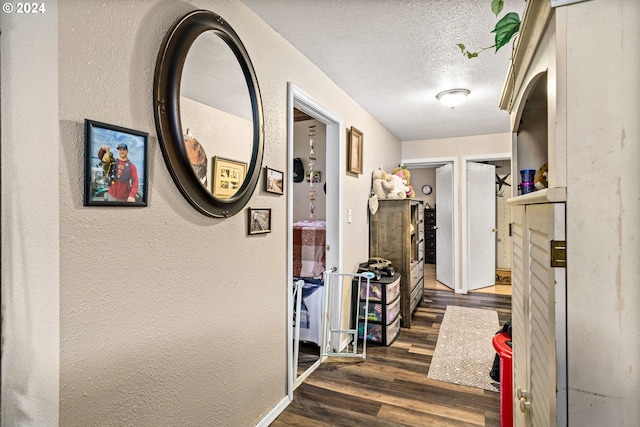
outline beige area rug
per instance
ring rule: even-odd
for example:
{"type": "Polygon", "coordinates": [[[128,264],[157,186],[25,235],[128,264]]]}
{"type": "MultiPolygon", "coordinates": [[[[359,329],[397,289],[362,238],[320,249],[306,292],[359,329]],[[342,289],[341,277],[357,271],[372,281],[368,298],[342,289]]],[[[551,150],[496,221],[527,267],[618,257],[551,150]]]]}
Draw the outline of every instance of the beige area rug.
{"type": "Polygon", "coordinates": [[[449,305],[446,309],[440,328],[437,341],[428,374],[428,378],[435,380],[469,386],[492,391],[499,391],[499,384],[493,381],[489,375],[496,352],[492,344],[492,338],[499,329],[499,322],[497,312],[493,310],[476,309],[449,305]]]}

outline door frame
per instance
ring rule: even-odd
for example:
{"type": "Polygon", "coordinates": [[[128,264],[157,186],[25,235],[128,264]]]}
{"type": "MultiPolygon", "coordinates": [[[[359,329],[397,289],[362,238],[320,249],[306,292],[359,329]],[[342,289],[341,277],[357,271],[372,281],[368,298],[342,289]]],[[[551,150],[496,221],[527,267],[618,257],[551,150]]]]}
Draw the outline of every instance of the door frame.
{"type": "MultiPolygon", "coordinates": [[[[343,175],[339,172],[346,169],[346,151],[340,148],[345,146],[344,123],[342,118],[325,107],[316,100],[290,82],[287,82],[287,188],[293,188],[294,115],[294,108],[301,110],[326,126],[326,177],[325,181],[327,186],[326,197],[326,219],[327,225],[326,244],[330,249],[326,254],[326,268],[336,267],[338,271],[342,271],[343,255],[342,245],[343,240],[341,212],[342,208],[342,195],[343,175]]],[[[287,390],[289,402],[293,401],[293,391],[302,381],[322,363],[322,357],[302,375],[297,377],[297,366],[294,366],[293,345],[294,334],[292,322],[293,316],[293,296],[292,292],[293,274],[293,197],[292,191],[287,191],[287,302],[287,390]]]]}
{"type": "Polygon", "coordinates": [[[462,246],[463,250],[462,257],[462,276],[463,280],[461,285],[462,293],[468,293],[469,289],[469,265],[470,261],[469,244],[469,214],[467,206],[468,188],[467,182],[468,170],[468,163],[473,162],[492,161],[511,160],[511,153],[505,152],[503,153],[482,154],[472,155],[468,155],[462,156],[462,160],[461,195],[463,203],[462,216],[462,246]]]}
{"type": "Polygon", "coordinates": [[[462,293],[462,289],[460,286],[460,271],[459,240],[458,232],[459,226],[459,198],[458,193],[459,185],[458,181],[459,179],[458,174],[459,160],[457,156],[422,158],[402,159],[401,165],[408,168],[435,168],[449,163],[453,164],[453,225],[454,223],[452,240],[453,240],[454,287],[453,288],[456,293],[462,293]]]}

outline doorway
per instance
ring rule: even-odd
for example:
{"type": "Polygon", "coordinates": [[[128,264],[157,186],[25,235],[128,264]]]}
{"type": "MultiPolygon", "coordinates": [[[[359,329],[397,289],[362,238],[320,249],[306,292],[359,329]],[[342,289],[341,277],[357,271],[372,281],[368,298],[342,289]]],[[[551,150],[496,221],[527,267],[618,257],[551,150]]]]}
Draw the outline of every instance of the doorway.
{"type": "MultiPolygon", "coordinates": [[[[428,282],[435,282],[446,289],[453,289],[457,294],[462,292],[460,277],[459,237],[457,224],[459,220],[458,193],[458,156],[448,157],[413,159],[402,159],[402,165],[411,171],[411,182],[415,189],[416,198],[425,201],[425,207],[435,208],[436,222],[433,231],[435,231],[435,264],[425,263],[425,286],[428,282]],[[446,214],[447,218],[446,223],[450,225],[446,229],[441,228],[444,219],[438,217],[446,214]],[[442,177],[438,178],[439,172],[445,172],[447,184],[443,185],[442,177]],[[424,194],[422,189],[426,185],[433,188],[424,194]]],[[[425,253],[429,252],[429,248],[425,246],[425,253]]]]}
{"type": "Polygon", "coordinates": [[[300,321],[300,328],[294,339],[294,357],[297,362],[296,378],[302,376],[319,362],[321,355],[321,347],[323,339],[323,325],[319,320],[323,310],[323,299],[322,274],[325,270],[326,208],[326,191],[324,185],[326,181],[326,125],[294,107],[294,136],[293,145],[294,167],[293,185],[290,189],[293,208],[293,225],[293,281],[304,280],[303,288],[297,290],[301,298],[294,301],[294,315],[296,322],[300,321]]]}
{"type": "Polygon", "coordinates": [[[511,243],[508,230],[510,219],[510,207],[506,205],[506,200],[511,197],[510,152],[483,155],[463,156],[462,169],[462,196],[463,204],[462,213],[463,281],[464,293],[497,286],[498,269],[510,273],[511,257],[511,243]],[[503,179],[502,185],[497,183],[503,179]],[[490,199],[494,203],[486,203],[490,199]]]}
{"type": "MultiPolygon", "coordinates": [[[[319,350],[317,355],[313,355],[304,368],[304,372],[298,374],[298,353],[300,342],[295,340],[294,327],[294,312],[301,321],[300,311],[296,312],[293,290],[294,286],[294,224],[304,218],[317,222],[324,220],[325,238],[324,254],[324,270],[335,268],[340,272],[342,267],[342,243],[340,239],[342,226],[340,219],[342,178],[340,171],[344,169],[345,164],[344,143],[343,120],[291,83],[287,84],[287,157],[288,161],[287,174],[287,225],[287,265],[288,333],[287,348],[288,390],[289,400],[293,400],[293,391],[312,372],[322,363],[319,350]],[[305,175],[301,181],[294,183],[294,175],[300,172],[299,162],[294,162],[294,158],[300,158],[305,175]],[[320,182],[308,182],[306,174],[309,170],[309,157],[316,157],[310,178],[320,182]],[[310,193],[312,188],[316,194],[313,207],[314,213],[311,219],[310,193]],[[310,139],[314,139],[314,154],[310,156],[310,139]],[[296,134],[296,116],[299,118],[298,133],[296,134]],[[318,162],[320,154],[324,154],[324,162],[318,162]],[[300,136],[300,140],[296,146],[296,135],[300,136]],[[311,126],[316,126],[313,132],[311,126]],[[312,138],[310,132],[315,133],[312,138]],[[324,132],[324,138],[320,137],[324,132]]],[[[317,347],[321,348],[325,338],[321,336],[315,338],[317,347]]],[[[324,302],[316,304],[316,311],[321,306],[324,320],[324,302]]],[[[324,294],[324,290],[320,290],[317,295],[324,294]]]]}
{"type": "MultiPolygon", "coordinates": [[[[425,265],[425,285],[429,286],[433,285],[434,289],[452,289],[457,293],[469,293],[469,265],[471,258],[468,248],[469,216],[468,198],[469,190],[467,182],[468,176],[468,162],[479,162],[493,164],[496,168],[496,181],[489,183],[492,194],[496,194],[496,233],[492,239],[496,244],[495,266],[496,270],[510,270],[511,261],[510,254],[510,239],[508,235],[508,226],[510,222],[510,210],[505,201],[511,196],[511,177],[506,175],[510,173],[511,153],[494,153],[456,157],[403,159],[402,164],[412,171],[412,184],[415,188],[417,198],[422,198],[438,211],[437,195],[442,190],[435,181],[435,171],[430,176],[431,181],[421,182],[420,177],[420,171],[426,169],[435,170],[449,163],[452,170],[453,194],[450,206],[453,211],[453,228],[450,235],[453,255],[449,277],[450,282],[444,287],[436,278],[437,261],[435,266],[425,265]],[[423,184],[430,184],[434,181],[433,192],[428,197],[422,196],[420,191],[423,184]],[[506,180],[498,192],[497,177],[506,180]]],[[[511,292],[504,289],[492,289],[487,290],[495,293],[511,292]]]]}

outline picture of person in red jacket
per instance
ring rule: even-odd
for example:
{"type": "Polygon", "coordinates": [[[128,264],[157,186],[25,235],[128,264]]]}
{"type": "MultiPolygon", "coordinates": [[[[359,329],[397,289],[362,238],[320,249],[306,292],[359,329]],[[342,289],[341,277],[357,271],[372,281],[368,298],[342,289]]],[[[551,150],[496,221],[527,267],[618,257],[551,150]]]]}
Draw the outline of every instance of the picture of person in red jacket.
{"type": "Polygon", "coordinates": [[[109,200],[128,202],[135,202],[139,184],[138,174],[136,166],[128,157],[128,146],[124,143],[119,143],[116,147],[118,151],[118,156],[115,160],[113,166],[112,177],[109,182],[108,196],[109,200]]]}

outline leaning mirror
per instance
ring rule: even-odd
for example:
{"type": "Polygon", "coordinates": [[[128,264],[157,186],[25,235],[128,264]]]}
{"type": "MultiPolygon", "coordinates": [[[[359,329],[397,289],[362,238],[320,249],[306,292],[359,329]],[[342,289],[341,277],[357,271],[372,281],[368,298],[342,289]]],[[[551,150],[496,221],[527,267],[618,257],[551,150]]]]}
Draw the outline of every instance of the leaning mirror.
{"type": "Polygon", "coordinates": [[[165,161],[175,183],[186,199],[200,212],[211,217],[228,217],[240,211],[250,199],[259,178],[263,151],[263,121],[261,100],[256,76],[248,54],[236,33],[222,18],[212,12],[199,10],[188,14],[179,20],[166,36],[157,60],[154,90],[155,118],[159,141],[165,161]]]}

